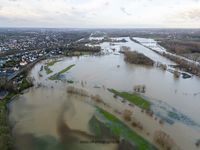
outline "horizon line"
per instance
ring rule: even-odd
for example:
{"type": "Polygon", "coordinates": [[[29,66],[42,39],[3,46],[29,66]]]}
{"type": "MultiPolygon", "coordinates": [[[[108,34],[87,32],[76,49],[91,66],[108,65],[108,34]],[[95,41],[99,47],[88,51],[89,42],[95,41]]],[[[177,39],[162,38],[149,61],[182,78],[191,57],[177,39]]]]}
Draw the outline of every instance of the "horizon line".
{"type": "Polygon", "coordinates": [[[198,28],[194,27],[195,28],[187,27],[27,27],[29,26],[25,27],[7,27],[3,26],[1,27],[0,25],[0,29],[187,29],[200,30],[200,27],[196,27],[198,28]]]}

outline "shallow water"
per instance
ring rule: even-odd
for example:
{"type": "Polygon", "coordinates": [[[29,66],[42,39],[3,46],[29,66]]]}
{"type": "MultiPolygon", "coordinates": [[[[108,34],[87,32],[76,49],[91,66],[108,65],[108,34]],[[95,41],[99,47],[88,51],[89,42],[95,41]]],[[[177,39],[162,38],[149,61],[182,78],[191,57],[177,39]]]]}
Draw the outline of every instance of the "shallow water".
{"type": "MultiPolygon", "coordinates": [[[[178,111],[186,115],[200,125],[200,120],[199,116],[200,112],[199,108],[200,104],[200,94],[194,94],[200,92],[200,79],[194,76],[189,79],[174,79],[173,74],[159,69],[155,67],[144,67],[144,66],[128,64],[124,62],[123,54],[119,54],[120,46],[124,45],[131,47],[132,50],[136,50],[143,53],[153,59],[168,64],[172,64],[174,63],[148,49],[138,44],[133,42],[128,38],[126,37],[127,43],[117,43],[113,46],[108,43],[101,44],[103,50],[106,55],[100,56],[86,56],[67,58],[60,58],[62,61],[56,63],[54,66],[50,67],[54,72],[48,75],[43,70],[41,73],[44,77],[39,77],[38,73],[41,67],[46,61],[37,64],[30,73],[30,76],[35,77],[35,87],[31,88],[28,92],[23,94],[10,104],[10,120],[14,127],[13,131],[17,138],[27,134],[36,137],[52,136],[55,142],[50,143],[58,143],[60,139],[57,122],[63,107],[66,106],[63,117],[66,125],[71,129],[83,131],[86,133],[91,134],[88,125],[89,120],[95,112],[95,108],[91,105],[84,102],[87,98],[67,94],[66,89],[69,84],[60,81],[56,82],[48,80],[48,77],[70,65],[77,64],[69,72],[64,74],[64,78],[75,81],[74,86],[81,87],[85,89],[93,95],[98,94],[111,106],[116,109],[121,109],[130,108],[126,104],[122,104],[114,99],[111,94],[105,88],[112,88],[123,91],[133,91],[134,85],[142,84],[146,85],[146,92],[143,96],[147,97],[151,102],[155,103],[161,100],[164,107],[166,102],[166,104],[173,107],[178,111]],[[36,87],[40,83],[43,87],[36,87]],[[115,48],[115,53],[111,50],[115,48]],[[120,64],[120,68],[116,66],[120,64]],[[98,86],[99,88],[94,88],[98,86]]],[[[199,137],[200,139],[200,132],[199,128],[187,125],[182,122],[176,122],[172,125],[167,124],[163,127],[150,118],[140,113],[140,110],[134,110],[137,119],[141,121],[145,126],[146,130],[153,133],[154,130],[161,129],[167,131],[175,140],[178,145],[182,148],[196,149],[194,144],[199,137]]],[[[103,145],[96,146],[91,144],[84,147],[92,146],[89,149],[116,149],[117,144],[103,145]]],[[[26,138],[21,138],[25,140],[17,142],[19,143],[23,142],[27,143],[26,138]]],[[[152,136],[146,138],[152,141],[152,136]]]]}

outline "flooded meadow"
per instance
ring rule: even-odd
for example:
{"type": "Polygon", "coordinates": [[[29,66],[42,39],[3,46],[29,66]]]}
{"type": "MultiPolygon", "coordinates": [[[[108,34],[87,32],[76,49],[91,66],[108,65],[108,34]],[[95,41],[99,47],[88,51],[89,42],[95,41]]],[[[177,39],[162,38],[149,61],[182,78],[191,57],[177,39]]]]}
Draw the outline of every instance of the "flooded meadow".
{"type": "MultiPolygon", "coordinates": [[[[77,57],[61,57],[45,60],[35,65],[33,69],[29,72],[29,76],[33,79],[34,86],[17,97],[9,106],[10,113],[9,117],[13,130],[14,137],[16,138],[16,148],[22,150],[32,149],[35,150],[51,150],[56,149],[61,150],[65,149],[82,150],[90,149],[101,150],[119,150],[120,144],[116,142],[100,143],[91,142],[94,138],[95,134],[91,129],[91,120],[94,115],[98,116],[97,107],[101,108],[114,115],[129,128],[159,149],[165,149],[155,142],[155,133],[162,131],[169,135],[173,149],[198,149],[195,144],[200,138],[200,112],[199,108],[200,104],[200,78],[193,76],[187,79],[181,77],[177,79],[171,72],[163,70],[156,66],[150,67],[139,65],[129,64],[124,61],[124,56],[120,51],[122,46],[130,47],[131,50],[140,52],[147,56],[156,62],[160,62],[169,66],[175,63],[163,57],[149,49],[133,41],[128,37],[116,39],[124,39],[128,42],[106,42],[99,44],[102,49],[101,55],[85,55],[77,57]],[[120,97],[115,96],[107,89],[112,89],[132,93],[134,92],[134,87],[139,85],[145,85],[145,93],[136,93],[151,103],[151,110],[154,115],[150,115],[143,110],[120,97]],[[124,120],[123,113],[126,110],[130,110],[132,119],[141,124],[142,128],[133,127],[130,123],[124,120]],[[61,71],[70,65],[74,65],[71,69],[63,73],[59,76],[59,80],[50,80],[51,76],[61,71]],[[57,60],[57,62],[48,68],[53,71],[48,74],[41,67],[46,65],[51,60],[57,60]],[[83,90],[85,94],[76,94],[68,92],[68,87],[72,87],[83,90]],[[95,96],[101,99],[95,101],[95,96]]],[[[108,134],[104,132],[106,139],[110,139],[108,134]]]]}

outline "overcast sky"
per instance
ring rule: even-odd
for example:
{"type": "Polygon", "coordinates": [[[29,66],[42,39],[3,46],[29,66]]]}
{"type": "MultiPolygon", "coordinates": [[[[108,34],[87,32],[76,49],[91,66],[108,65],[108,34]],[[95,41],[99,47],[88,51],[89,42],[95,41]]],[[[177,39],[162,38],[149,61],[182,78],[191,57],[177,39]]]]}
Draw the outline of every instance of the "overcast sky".
{"type": "Polygon", "coordinates": [[[200,28],[200,0],[0,0],[0,27],[61,27],[68,28],[66,27],[97,28],[105,28],[109,27],[113,28],[123,28],[130,27],[128,28],[145,27],[162,27],[189,28],[200,28]]]}

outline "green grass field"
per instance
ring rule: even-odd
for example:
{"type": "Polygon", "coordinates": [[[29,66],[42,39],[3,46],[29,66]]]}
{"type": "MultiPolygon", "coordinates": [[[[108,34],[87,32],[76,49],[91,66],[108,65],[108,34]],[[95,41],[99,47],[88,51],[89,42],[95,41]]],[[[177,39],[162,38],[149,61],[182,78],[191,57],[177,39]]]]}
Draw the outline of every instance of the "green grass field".
{"type": "Polygon", "coordinates": [[[47,65],[48,67],[52,66],[56,63],[60,61],[58,60],[53,60],[47,63],[47,65]]]}
{"type": "Polygon", "coordinates": [[[55,74],[48,78],[51,80],[59,80],[59,76],[64,73],[68,71],[73,67],[76,65],[75,64],[71,65],[66,68],[55,74]]]}
{"type": "Polygon", "coordinates": [[[143,109],[148,110],[150,109],[151,103],[148,101],[144,99],[136,94],[134,94],[126,92],[120,92],[116,90],[112,89],[109,89],[107,90],[114,94],[124,99],[129,101],[130,102],[143,109]]]}
{"type": "Polygon", "coordinates": [[[123,138],[128,141],[132,143],[136,146],[138,150],[155,150],[156,148],[155,146],[150,143],[142,137],[132,130],[122,122],[116,117],[108,112],[102,109],[98,108],[97,109],[98,112],[103,118],[104,119],[108,121],[105,121],[105,125],[109,128],[110,128],[111,132],[116,136],[120,138],[123,138]]]}

